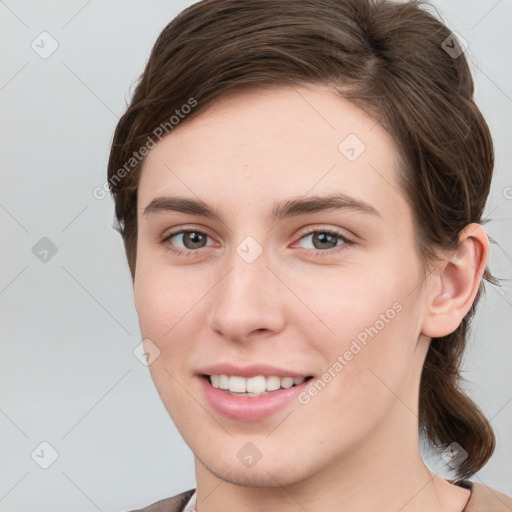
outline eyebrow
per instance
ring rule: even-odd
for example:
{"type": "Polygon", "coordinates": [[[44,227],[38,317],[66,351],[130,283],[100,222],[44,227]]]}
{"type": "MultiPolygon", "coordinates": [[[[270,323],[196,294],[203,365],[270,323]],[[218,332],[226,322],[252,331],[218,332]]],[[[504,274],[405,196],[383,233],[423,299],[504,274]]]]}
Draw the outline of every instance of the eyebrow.
{"type": "MultiPolygon", "coordinates": [[[[330,195],[292,198],[276,204],[272,208],[271,215],[273,219],[278,220],[310,213],[314,213],[329,210],[350,210],[375,216],[382,220],[382,215],[370,204],[344,193],[335,193],[330,195]]],[[[190,198],[175,196],[161,196],[153,199],[144,209],[143,215],[157,214],[163,212],[177,212],[211,218],[222,222],[220,213],[202,201],[190,198]]]]}

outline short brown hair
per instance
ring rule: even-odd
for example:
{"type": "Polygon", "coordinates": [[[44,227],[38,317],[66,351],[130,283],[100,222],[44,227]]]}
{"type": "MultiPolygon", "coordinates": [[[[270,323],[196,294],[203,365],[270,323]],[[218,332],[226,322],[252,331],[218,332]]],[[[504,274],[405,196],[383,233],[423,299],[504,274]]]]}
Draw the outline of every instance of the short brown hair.
{"type": "MultiPolygon", "coordinates": [[[[490,187],[494,163],[493,146],[488,127],[473,99],[473,80],[463,50],[448,28],[417,1],[361,0],[203,0],[184,10],[163,29],[156,42],[128,107],[115,129],[108,169],[108,179],[115,201],[115,212],[125,247],[131,274],[135,276],[137,232],[137,190],[143,161],[135,159],[127,172],[126,164],[154,134],[155,130],[193,97],[197,106],[179,122],[184,123],[197,116],[216,100],[232,91],[278,85],[323,84],[371,114],[392,134],[401,149],[402,168],[399,174],[400,189],[413,211],[417,250],[426,271],[428,262],[436,259],[437,249],[452,249],[457,245],[460,232],[468,223],[480,223],[490,187]]],[[[455,441],[468,452],[468,457],[458,468],[459,477],[470,476],[485,464],[494,450],[495,440],[492,428],[477,406],[460,388],[460,363],[470,323],[483,288],[482,282],[472,307],[455,332],[444,337],[432,339],[423,369],[420,392],[420,427],[434,444],[443,447],[455,441]]],[[[484,279],[496,285],[496,281],[486,267],[484,279]]]]}

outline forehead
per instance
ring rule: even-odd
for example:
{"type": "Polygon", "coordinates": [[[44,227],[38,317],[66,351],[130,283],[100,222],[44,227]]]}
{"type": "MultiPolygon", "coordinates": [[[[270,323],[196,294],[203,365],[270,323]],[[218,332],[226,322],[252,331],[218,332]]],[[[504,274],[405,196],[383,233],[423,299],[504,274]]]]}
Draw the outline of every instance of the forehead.
{"type": "Polygon", "coordinates": [[[338,191],[365,198],[385,210],[397,203],[400,193],[396,179],[397,147],[391,135],[373,118],[325,86],[306,86],[269,88],[241,92],[224,96],[195,118],[178,126],[152,149],[144,162],[139,189],[139,210],[156,196],[173,194],[198,196],[210,204],[237,203],[239,208],[248,207],[251,202],[262,207],[284,197],[338,191]]]}

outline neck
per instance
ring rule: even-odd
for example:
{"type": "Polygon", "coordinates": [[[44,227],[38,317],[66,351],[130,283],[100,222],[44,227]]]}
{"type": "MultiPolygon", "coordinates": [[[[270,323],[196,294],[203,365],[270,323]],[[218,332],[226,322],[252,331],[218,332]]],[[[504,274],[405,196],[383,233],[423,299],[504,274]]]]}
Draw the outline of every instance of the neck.
{"type": "MultiPolygon", "coordinates": [[[[295,512],[301,509],[310,512],[322,512],[326,510],[369,512],[461,512],[469,497],[469,490],[453,486],[425,466],[420,451],[416,421],[405,422],[403,411],[389,417],[372,439],[368,439],[365,444],[342,458],[326,465],[318,472],[301,481],[285,486],[279,485],[279,475],[275,475],[275,486],[253,487],[237,485],[229,481],[229,475],[224,479],[217,477],[196,458],[197,505],[197,512],[218,512],[229,510],[240,512],[264,511],[269,512],[295,512]]],[[[404,408],[403,404],[397,404],[397,408],[404,408]]]]}

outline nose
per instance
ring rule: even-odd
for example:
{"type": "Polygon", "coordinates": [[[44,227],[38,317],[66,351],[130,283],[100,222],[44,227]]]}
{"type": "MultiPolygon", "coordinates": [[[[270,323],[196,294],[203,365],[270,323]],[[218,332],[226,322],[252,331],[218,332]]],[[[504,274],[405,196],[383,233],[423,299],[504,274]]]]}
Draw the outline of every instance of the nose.
{"type": "Polygon", "coordinates": [[[211,306],[208,315],[208,324],[211,329],[228,340],[238,342],[248,341],[256,336],[260,336],[278,333],[284,329],[286,317],[285,313],[286,309],[285,304],[286,296],[282,289],[282,285],[273,271],[269,268],[265,253],[261,254],[255,261],[249,263],[235,253],[229,262],[229,270],[224,272],[224,276],[212,291],[211,306]]]}

